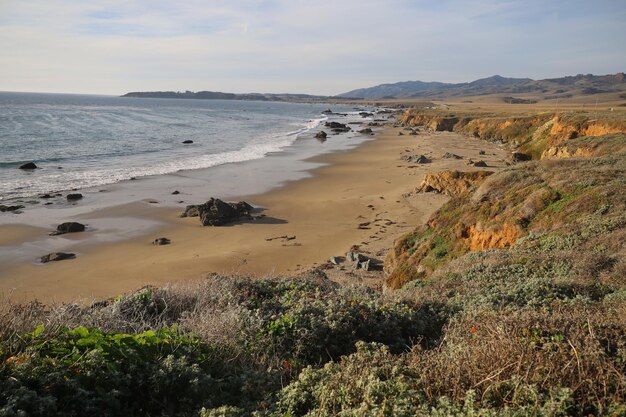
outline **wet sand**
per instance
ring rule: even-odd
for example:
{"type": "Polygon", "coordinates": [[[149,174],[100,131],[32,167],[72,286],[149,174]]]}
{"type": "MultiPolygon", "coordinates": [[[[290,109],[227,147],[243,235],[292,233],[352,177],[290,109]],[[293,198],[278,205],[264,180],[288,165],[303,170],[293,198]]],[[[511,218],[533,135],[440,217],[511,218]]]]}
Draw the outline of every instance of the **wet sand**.
{"type": "MultiPolygon", "coordinates": [[[[64,240],[64,246],[78,254],[76,259],[45,264],[40,264],[32,260],[7,265],[0,270],[0,291],[19,301],[38,299],[45,302],[110,297],[148,285],[161,285],[168,282],[197,279],[209,273],[240,274],[262,277],[274,275],[291,275],[326,263],[331,256],[343,256],[354,244],[374,258],[383,260],[386,251],[401,234],[422,223],[448,199],[444,196],[432,193],[404,196],[420,183],[425,173],[447,169],[476,170],[466,164],[469,158],[486,160],[490,170],[503,168],[507,151],[494,144],[445,132],[397,136],[402,129],[389,127],[377,133],[375,139],[350,150],[315,157],[314,161],[325,165],[312,171],[312,177],[298,180],[263,194],[237,197],[263,209],[256,213],[265,217],[221,227],[203,227],[197,218],[179,218],[180,209],[165,208],[141,201],[82,215],[94,219],[100,219],[97,230],[51,238],[64,240]],[[120,224],[144,222],[144,232],[120,241],[108,241],[107,232],[120,234],[120,224]],[[433,159],[432,163],[414,166],[400,159],[404,153],[425,155],[433,159]],[[171,239],[171,245],[155,246],[151,242],[160,236],[171,239]],[[453,152],[466,158],[462,160],[440,158],[446,152],[453,152]],[[479,150],[485,150],[487,155],[479,155],[479,150]]],[[[45,231],[27,226],[5,225],[0,228],[0,245],[25,248],[33,236],[45,231]],[[12,235],[4,233],[10,226],[12,235]]],[[[328,271],[342,280],[364,281],[368,275],[335,268],[328,271]]]]}

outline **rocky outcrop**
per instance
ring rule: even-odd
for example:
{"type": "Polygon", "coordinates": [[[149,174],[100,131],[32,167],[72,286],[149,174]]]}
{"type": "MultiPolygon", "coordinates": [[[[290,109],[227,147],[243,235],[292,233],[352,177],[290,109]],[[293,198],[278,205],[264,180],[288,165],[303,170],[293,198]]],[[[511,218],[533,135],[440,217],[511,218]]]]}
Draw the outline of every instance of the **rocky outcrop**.
{"type": "Polygon", "coordinates": [[[358,131],[360,132],[358,133],[363,134],[371,134],[369,135],[373,134],[373,132],[371,128],[366,128],[358,131]]]}
{"type": "Polygon", "coordinates": [[[499,249],[508,247],[514,244],[517,240],[523,234],[523,230],[517,225],[503,224],[505,225],[494,225],[489,227],[480,222],[465,228],[461,235],[470,251],[478,251],[490,249],[499,249]]]}
{"type": "MultiPolygon", "coordinates": [[[[454,197],[430,218],[426,224],[398,239],[385,260],[386,284],[389,288],[399,288],[411,280],[425,279],[437,271],[446,272],[441,268],[468,253],[496,249],[501,250],[526,244],[527,238],[543,252],[567,248],[574,242],[584,242],[590,234],[599,234],[625,227],[623,196],[624,150],[593,158],[574,158],[557,161],[533,161],[489,175],[478,186],[459,182],[461,175],[450,171],[427,176],[421,190],[441,189],[454,197]],[[595,232],[590,232],[590,224],[594,224],[595,232]],[[542,239],[544,235],[551,238],[542,239]]],[[[607,138],[595,138],[594,143],[605,143],[607,138]]],[[[614,242],[623,231],[610,238],[614,242]]],[[[481,171],[469,175],[488,175],[481,171]]],[[[597,246],[590,245],[589,251],[597,246]]]]}
{"type": "Polygon", "coordinates": [[[447,170],[438,172],[426,174],[423,181],[415,190],[416,193],[431,192],[436,192],[445,194],[451,196],[455,196],[467,191],[477,186],[494,172],[490,171],[478,171],[464,172],[447,170]]]}
{"type": "Polygon", "coordinates": [[[331,129],[334,133],[348,132],[352,129],[351,128],[345,124],[333,121],[329,122],[325,122],[325,126],[331,129]]]}
{"type": "Polygon", "coordinates": [[[621,133],[626,134],[626,122],[623,118],[612,116],[578,112],[555,114],[545,113],[541,114],[514,116],[498,114],[478,113],[466,113],[455,115],[448,114],[438,110],[414,109],[405,112],[398,122],[406,126],[421,126],[431,130],[453,131],[485,140],[493,142],[505,144],[518,151],[529,155],[534,159],[539,159],[547,148],[555,147],[573,139],[586,136],[595,137],[621,133]]]}
{"type": "Polygon", "coordinates": [[[327,133],[323,131],[319,131],[321,132],[316,133],[315,138],[322,141],[326,140],[327,137],[327,133]]]}
{"type": "Polygon", "coordinates": [[[199,217],[203,226],[219,226],[236,221],[243,217],[248,219],[252,219],[251,213],[254,207],[243,201],[235,203],[230,202],[228,203],[216,198],[212,198],[203,204],[187,206],[181,217],[199,217]]]}

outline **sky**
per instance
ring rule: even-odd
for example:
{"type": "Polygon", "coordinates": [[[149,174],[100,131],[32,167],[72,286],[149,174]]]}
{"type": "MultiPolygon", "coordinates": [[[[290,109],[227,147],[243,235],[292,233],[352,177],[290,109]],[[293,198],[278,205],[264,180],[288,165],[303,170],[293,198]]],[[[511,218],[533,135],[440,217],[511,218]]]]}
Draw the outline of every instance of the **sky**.
{"type": "Polygon", "coordinates": [[[605,74],[626,71],[626,0],[441,0],[437,1],[413,0],[145,0],[0,0],[0,91],[85,93],[118,95],[130,91],[173,90],[280,93],[337,94],[358,88],[406,80],[464,82],[493,75],[539,79],[584,73],[605,74]]]}

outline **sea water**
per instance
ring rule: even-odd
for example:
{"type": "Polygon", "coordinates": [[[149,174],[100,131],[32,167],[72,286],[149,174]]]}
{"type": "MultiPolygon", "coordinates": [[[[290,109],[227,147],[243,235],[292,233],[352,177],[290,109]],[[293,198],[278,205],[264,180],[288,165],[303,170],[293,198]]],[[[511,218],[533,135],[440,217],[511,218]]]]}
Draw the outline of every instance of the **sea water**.
{"type": "MultiPolygon", "coordinates": [[[[139,177],[178,172],[258,159],[289,146],[304,132],[315,128],[328,118],[323,112],[329,105],[317,104],[250,101],[128,98],[105,96],[24,93],[0,93],[0,200],[34,196],[46,193],[99,186],[139,177]],[[35,170],[19,170],[19,166],[32,160],[39,168],[35,170]],[[193,144],[182,144],[190,139],[193,144]]],[[[332,106],[336,112],[355,112],[352,107],[332,106]]]]}

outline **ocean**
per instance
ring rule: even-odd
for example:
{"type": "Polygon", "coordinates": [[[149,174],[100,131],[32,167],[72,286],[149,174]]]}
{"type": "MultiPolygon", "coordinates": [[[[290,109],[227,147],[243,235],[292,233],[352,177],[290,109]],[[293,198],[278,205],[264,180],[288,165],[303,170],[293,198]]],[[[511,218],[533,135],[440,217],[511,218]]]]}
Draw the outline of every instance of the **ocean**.
{"type": "MultiPolygon", "coordinates": [[[[310,104],[250,101],[128,98],[106,96],[0,92],[0,200],[30,197],[46,193],[100,186],[140,177],[211,167],[230,163],[255,160],[282,150],[291,145],[303,134],[316,128],[329,117],[323,113],[328,104],[310,104]],[[18,169],[19,165],[33,161],[40,169],[28,171],[18,169]],[[186,140],[192,140],[192,144],[182,144],[186,140]]],[[[352,106],[332,106],[333,111],[356,113],[352,106]]]]}

